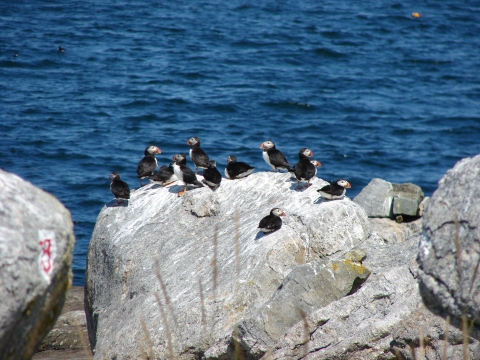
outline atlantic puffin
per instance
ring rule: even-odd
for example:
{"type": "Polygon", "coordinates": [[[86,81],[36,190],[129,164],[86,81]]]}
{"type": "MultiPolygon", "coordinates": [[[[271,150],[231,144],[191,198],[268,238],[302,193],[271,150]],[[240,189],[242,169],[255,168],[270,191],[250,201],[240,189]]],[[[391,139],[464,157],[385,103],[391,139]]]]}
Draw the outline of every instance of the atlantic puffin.
{"type": "Polygon", "coordinates": [[[156,173],[152,175],[147,177],[150,181],[150,182],[162,185],[163,186],[167,186],[173,183],[178,180],[176,175],[174,173],[173,166],[174,162],[178,160],[185,165],[186,163],[186,155],[181,153],[174,155],[173,159],[169,166],[164,165],[160,167],[160,168],[156,173]]]}
{"type": "Polygon", "coordinates": [[[336,182],[329,185],[327,185],[318,190],[317,190],[321,195],[323,198],[331,200],[343,198],[346,192],[346,189],[351,187],[350,183],[346,180],[342,179],[338,179],[336,182]]]}
{"type": "Polygon", "coordinates": [[[266,162],[272,167],[272,172],[276,171],[277,168],[280,173],[281,169],[287,170],[292,167],[287,161],[284,155],[280,151],[276,149],[275,145],[272,141],[268,140],[259,145],[262,150],[263,148],[263,157],[266,162]]]}
{"type": "Polygon", "coordinates": [[[154,155],[157,154],[161,154],[161,149],[153,145],[150,145],[145,149],[144,154],[145,156],[140,161],[137,166],[137,177],[140,178],[140,187],[143,186],[142,179],[152,175],[158,165],[157,160],[154,155]]]}
{"type": "Polygon", "coordinates": [[[204,169],[202,174],[204,178],[202,183],[204,183],[214,190],[219,187],[222,179],[221,173],[217,170],[215,161],[210,160],[209,163],[209,167],[206,169],[204,169]]]}
{"type": "Polygon", "coordinates": [[[113,206],[118,206],[119,204],[125,200],[131,199],[130,198],[130,190],[128,184],[120,179],[120,175],[116,172],[112,172],[109,178],[111,182],[110,187],[110,189],[112,193],[116,199],[117,203],[113,206]]]}
{"type": "Polygon", "coordinates": [[[65,52],[65,49],[60,46],[57,48],[58,53],[59,52],[65,52]]]}
{"type": "Polygon", "coordinates": [[[200,139],[197,137],[193,137],[188,140],[186,144],[190,145],[190,151],[189,153],[190,157],[196,168],[195,174],[197,174],[198,170],[198,168],[207,169],[209,166],[209,158],[207,154],[200,148],[200,139]]]}
{"type": "Polygon", "coordinates": [[[230,179],[239,179],[245,177],[249,175],[253,172],[255,168],[243,162],[238,162],[236,157],[231,155],[227,159],[227,165],[225,169],[225,176],[230,179]]]}
{"type": "Polygon", "coordinates": [[[197,180],[195,173],[186,165],[182,163],[182,160],[175,160],[175,156],[171,159],[175,161],[173,167],[174,172],[178,179],[184,183],[184,189],[177,193],[177,196],[182,196],[186,191],[188,183],[199,187],[203,187],[203,184],[197,180]]]}
{"type": "Polygon", "coordinates": [[[264,233],[268,233],[273,232],[280,229],[282,225],[282,221],[280,217],[281,216],[286,216],[286,212],[283,210],[279,208],[273,208],[270,212],[270,214],[263,218],[260,222],[258,226],[259,229],[264,233]]]}
{"type": "Polygon", "coordinates": [[[299,152],[299,160],[295,166],[288,171],[293,172],[297,180],[298,189],[302,189],[300,182],[307,182],[306,188],[310,187],[310,180],[315,176],[317,171],[316,167],[321,166],[321,163],[315,160],[310,161],[309,157],[313,156],[313,152],[307,148],[302,148],[299,152]]]}

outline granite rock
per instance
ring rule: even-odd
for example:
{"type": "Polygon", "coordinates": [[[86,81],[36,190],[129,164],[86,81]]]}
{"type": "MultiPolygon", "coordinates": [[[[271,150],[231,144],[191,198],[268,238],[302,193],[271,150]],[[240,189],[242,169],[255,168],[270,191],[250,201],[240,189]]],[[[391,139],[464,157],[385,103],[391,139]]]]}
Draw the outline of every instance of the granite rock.
{"type": "Polygon", "coordinates": [[[420,219],[410,222],[397,223],[396,221],[386,218],[370,218],[369,220],[371,225],[372,231],[376,232],[385,242],[390,244],[399,243],[404,241],[415,235],[422,233],[422,220],[420,219]]]}
{"type": "MultiPolygon", "coordinates": [[[[229,356],[237,325],[243,320],[259,316],[268,301],[275,302],[275,295],[279,287],[290,287],[287,277],[297,268],[312,263],[311,268],[318,268],[325,257],[333,256],[363,243],[370,236],[370,226],[364,210],[348,198],[334,201],[322,201],[316,190],[328,183],[316,177],[308,190],[298,191],[295,180],[288,174],[261,172],[240,180],[223,180],[219,189],[213,191],[208,188],[191,189],[180,199],[176,194],[182,187],[175,184],[169,187],[146,186],[132,192],[128,206],[113,207],[111,201],[99,214],[89,247],[86,282],[86,310],[90,341],[95,352],[94,359],[114,358],[121,359],[146,357],[189,359],[205,357],[224,358],[229,356]],[[283,208],[287,213],[281,229],[269,235],[262,235],[257,228],[259,221],[274,207],[283,208]]],[[[286,319],[279,328],[287,327],[302,316],[289,320],[291,308],[279,305],[279,315],[286,319]]],[[[343,294],[353,287],[351,283],[342,287],[343,294]]],[[[350,281],[355,281],[355,276],[350,276],[350,281]]]]}
{"type": "MultiPolygon", "coordinates": [[[[292,327],[278,340],[262,358],[266,360],[321,359],[356,360],[385,359],[443,359],[443,352],[446,351],[448,359],[463,359],[463,333],[452,326],[448,326],[443,318],[432,313],[424,306],[419,291],[416,276],[418,268],[415,260],[420,239],[420,235],[415,236],[404,242],[397,244],[383,244],[381,239],[372,235],[361,247],[368,255],[362,264],[372,271],[368,280],[355,292],[311,313],[292,327]]],[[[469,359],[478,359],[479,342],[474,339],[468,339],[466,350],[469,359]]]]}
{"type": "Polygon", "coordinates": [[[393,184],[393,204],[392,211],[394,216],[398,215],[417,216],[419,211],[419,205],[422,201],[424,197],[424,194],[419,186],[411,183],[407,183],[403,184],[393,184]]]}
{"type": "Polygon", "coordinates": [[[420,265],[419,275],[422,295],[426,304],[433,310],[445,316],[449,314],[458,320],[464,314],[468,319],[476,324],[480,323],[480,271],[480,154],[472,158],[467,158],[460,161],[440,180],[438,189],[434,193],[427,205],[423,218],[423,229],[424,237],[420,245],[418,260],[420,265]]]}
{"type": "Polygon", "coordinates": [[[12,174],[0,170],[0,290],[2,294],[0,310],[0,359],[30,359],[37,349],[44,337],[53,326],[60,313],[65,300],[65,294],[71,283],[71,266],[74,243],[73,226],[69,211],[53,196],[12,174]]]}
{"type": "Polygon", "coordinates": [[[370,182],[353,200],[365,209],[368,217],[372,217],[387,218],[391,217],[392,212],[393,190],[393,184],[380,178],[373,178],[370,182]]]}

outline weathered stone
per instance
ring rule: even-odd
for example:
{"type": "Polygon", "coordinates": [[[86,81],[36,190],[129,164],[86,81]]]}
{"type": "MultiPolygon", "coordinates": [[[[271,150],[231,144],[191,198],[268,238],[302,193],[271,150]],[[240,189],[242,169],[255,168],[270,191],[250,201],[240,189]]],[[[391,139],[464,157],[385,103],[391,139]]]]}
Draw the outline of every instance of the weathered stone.
{"type": "Polygon", "coordinates": [[[53,326],[61,311],[65,298],[65,294],[71,283],[71,266],[74,243],[73,226],[68,210],[54,197],[13,174],[0,170],[0,290],[1,294],[0,319],[0,359],[30,359],[37,349],[43,338],[53,326]]]}
{"type": "Polygon", "coordinates": [[[399,243],[404,241],[417,234],[420,234],[422,230],[422,220],[420,219],[410,222],[398,223],[395,221],[385,218],[370,218],[369,220],[371,225],[372,231],[376,232],[385,242],[390,244],[399,243]]]}
{"type": "Polygon", "coordinates": [[[40,351],[53,350],[61,351],[64,350],[76,350],[80,349],[89,352],[88,334],[86,324],[86,320],[84,308],[84,288],[79,286],[74,286],[68,291],[67,296],[63,310],[54,327],[47,335],[43,341],[39,349],[40,351]]]}
{"type": "MultiPolygon", "coordinates": [[[[105,207],[99,214],[89,247],[86,283],[86,306],[90,340],[95,350],[95,359],[114,358],[118,359],[150,357],[166,358],[171,354],[178,359],[190,359],[202,357],[227,357],[231,352],[231,342],[237,323],[255,316],[295,268],[341,252],[361,244],[370,234],[368,219],[362,208],[347,198],[335,201],[322,201],[316,190],[327,183],[315,177],[307,191],[298,191],[296,183],[288,174],[261,172],[240,180],[223,180],[221,186],[215,191],[205,188],[189,190],[184,197],[178,198],[176,193],[182,187],[160,188],[148,186],[132,192],[128,207],[105,207]],[[280,231],[264,236],[257,230],[258,222],[274,207],[282,207],[287,213],[280,231]],[[217,210],[201,217],[192,214],[192,205],[198,201],[218,205],[217,210]],[[156,260],[159,264],[157,273],[156,260]]],[[[362,258],[362,254],[354,254],[353,258],[362,258]]]]}
{"type": "Polygon", "coordinates": [[[275,341],[293,325],[313,311],[356,291],[361,284],[369,277],[370,271],[360,263],[352,260],[364,257],[360,250],[352,253],[345,254],[343,259],[335,261],[319,260],[295,267],[286,278],[270,300],[265,303],[254,317],[243,321],[239,325],[238,341],[242,343],[243,348],[248,350],[248,354],[263,354],[274,345],[275,341]]]}
{"type": "Polygon", "coordinates": [[[373,178],[370,182],[353,200],[364,208],[369,218],[370,217],[391,217],[393,194],[393,187],[392,183],[386,181],[378,178],[373,178]]]}
{"type": "Polygon", "coordinates": [[[430,197],[424,197],[424,198],[421,202],[418,207],[418,216],[423,216],[425,209],[430,199],[430,197]]]}
{"type": "MultiPolygon", "coordinates": [[[[372,274],[356,293],[333,302],[328,305],[313,312],[293,326],[278,340],[262,358],[266,360],[321,359],[357,360],[384,359],[424,359],[423,354],[427,354],[428,359],[443,359],[446,323],[442,318],[433,314],[423,306],[416,279],[417,266],[415,260],[420,236],[413,237],[403,243],[390,245],[382,244],[381,240],[373,236],[361,246],[368,255],[363,264],[371,270],[372,274]]],[[[450,325],[446,351],[449,359],[458,359],[463,352],[462,333],[450,325]]],[[[479,342],[470,338],[466,353],[470,359],[477,358],[479,342]]]]}
{"type": "Polygon", "coordinates": [[[460,161],[440,180],[438,189],[433,194],[426,208],[423,218],[423,229],[424,237],[420,246],[418,259],[420,266],[419,274],[422,293],[425,302],[432,310],[437,311],[443,315],[449,314],[459,319],[464,314],[476,324],[480,324],[480,215],[480,154],[473,158],[467,158],[460,161]]]}
{"type": "Polygon", "coordinates": [[[419,205],[423,199],[424,195],[420,187],[414,184],[410,183],[403,184],[393,184],[393,215],[399,215],[418,216],[418,209],[419,205]]]}

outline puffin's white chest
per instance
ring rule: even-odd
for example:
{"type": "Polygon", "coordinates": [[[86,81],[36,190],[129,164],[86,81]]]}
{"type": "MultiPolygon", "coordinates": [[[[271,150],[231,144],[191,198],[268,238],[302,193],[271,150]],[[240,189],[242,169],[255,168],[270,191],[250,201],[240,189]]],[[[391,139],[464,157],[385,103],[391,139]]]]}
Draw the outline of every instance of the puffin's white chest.
{"type": "Polygon", "coordinates": [[[176,164],[174,164],[173,167],[174,174],[176,175],[177,179],[181,181],[182,183],[183,181],[183,174],[180,169],[180,166],[176,164]]]}
{"type": "Polygon", "coordinates": [[[192,149],[190,149],[189,152],[190,159],[193,161],[192,156],[192,149]]]}
{"type": "Polygon", "coordinates": [[[267,151],[265,149],[263,152],[263,158],[267,164],[268,164],[273,167],[273,165],[271,164],[269,156],[267,151]]]}
{"type": "Polygon", "coordinates": [[[228,173],[227,169],[226,167],[224,172],[227,179],[228,177],[230,180],[230,177],[228,173]]]}

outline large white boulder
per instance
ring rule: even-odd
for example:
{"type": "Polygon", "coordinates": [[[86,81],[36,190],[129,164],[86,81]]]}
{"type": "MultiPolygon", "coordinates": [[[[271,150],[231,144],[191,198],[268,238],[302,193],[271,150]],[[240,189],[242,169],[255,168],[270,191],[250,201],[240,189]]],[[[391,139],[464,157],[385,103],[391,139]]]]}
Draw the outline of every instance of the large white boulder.
{"type": "MultiPolygon", "coordinates": [[[[213,191],[208,188],[191,189],[181,199],[175,194],[182,188],[177,185],[167,188],[150,185],[132,192],[130,202],[124,206],[113,207],[115,202],[111,201],[99,214],[89,247],[86,286],[86,306],[90,340],[95,353],[94,359],[115,358],[119,360],[148,355],[152,357],[198,358],[205,355],[222,358],[231,354],[232,340],[237,332],[237,324],[244,320],[259,317],[269,301],[282,311],[292,311],[288,307],[282,306],[274,295],[294,269],[308,263],[315,263],[308,272],[312,277],[328,257],[359,245],[370,236],[370,226],[364,210],[348,198],[336,201],[323,201],[316,190],[327,183],[315,177],[312,188],[298,192],[296,182],[287,174],[262,172],[253,174],[242,180],[223,180],[219,189],[213,191]],[[287,213],[280,231],[262,237],[257,228],[259,222],[274,207],[282,207],[287,213]]],[[[360,263],[355,263],[350,273],[351,289],[359,285],[355,280],[355,267],[364,270],[360,263]]],[[[281,322],[279,329],[296,322],[289,313],[288,321],[281,322]]],[[[326,291],[321,285],[316,284],[317,291],[326,291]]],[[[284,288],[296,291],[297,287],[289,285],[284,288]]],[[[348,286],[342,286],[344,293],[348,293],[348,286]]],[[[302,313],[296,313],[297,320],[302,318],[302,313]]],[[[304,307],[308,311],[314,311],[312,307],[304,307]]],[[[288,299],[292,297],[281,293],[288,299]]]]}

